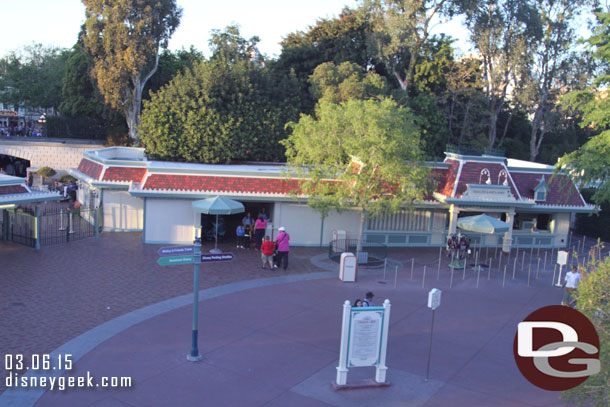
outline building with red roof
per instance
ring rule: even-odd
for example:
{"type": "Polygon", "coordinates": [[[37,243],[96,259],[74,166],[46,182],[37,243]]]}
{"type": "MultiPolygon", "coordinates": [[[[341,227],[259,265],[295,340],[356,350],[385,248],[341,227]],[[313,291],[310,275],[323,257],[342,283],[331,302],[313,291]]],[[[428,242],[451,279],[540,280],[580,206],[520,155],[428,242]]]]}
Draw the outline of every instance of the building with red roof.
{"type": "MultiPolygon", "coordinates": [[[[283,225],[291,234],[291,243],[298,245],[312,245],[327,244],[332,238],[333,230],[345,230],[348,237],[356,237],[360,228],[360,217],[356,210],[333,213],[324,219],[306,204],[306,197],[299,194],[299,180],[286,178],[286,166],[279,164],[212,165],[148,160],[142,148],[110,147],[84,153],[78,168],[69,171],[80,180],[79,199],[86,207],[101,206],[104,230],[113,231],[142,231],[144,243],[190,243],[195,235],[195,226],[203,222],[204,229],[208,220],[193,213],[192,201],[219,195],[240,201],[254,218],[264,209],[270,219],[268,233],[272,234],[283,225]]],[[[365,227],[365,240],[392,246],[443,246],[448,234],[458,232],[457,224],[460,217],[484,213],[499,218],[510,225],[510,232],[495,235],[471,235],[475,243],[484,246],[502,245],[507,250],[516,243],[521,247],[566,247],[572,213],[595,211],[594,207],[585,202],[578,190],[569,178],[555,174],[552,166],[491,155],[470,155],[448,152],[443,162],[428,163],[437,182],[436,190],[412,210],[369,219],[365,227]]],[[[226,217],[226,235],[233,238],[236,224],[241,223],[242,215],[226,217]]]]}

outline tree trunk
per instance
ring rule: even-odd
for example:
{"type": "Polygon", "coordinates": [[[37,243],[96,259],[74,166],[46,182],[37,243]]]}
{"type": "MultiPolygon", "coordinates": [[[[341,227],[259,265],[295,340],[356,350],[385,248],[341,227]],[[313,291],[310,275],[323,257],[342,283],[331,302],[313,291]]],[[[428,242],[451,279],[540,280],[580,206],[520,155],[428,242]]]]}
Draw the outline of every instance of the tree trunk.
{"type": "Polygon", "coordinates": [[[530,138],[530,161],[535,161],[539,152],[539,148],[541,143],[544,136],[544,132],[545,131],[541,130],[543,122],[544,108],[549,95],[547,91],[544,91],[541,98],[532,121],[532,128],[530,138]],[[540,137],[538,137],[538,132],[541,131],[540,137]]]}
{"type": "Polygon", "coordinates": [[[358,254],[362,251],[363,241],[363,237],[365,229],[365,224],[367,217],[367,213],[366,211],[363,207],[361,211],[360,220],[361,224],[358,238],[357,247],[357,253],[356,255],[358,259],[358,254]]]}
{"type": "Polygon", "coordinates": [[[142,80],[138,76],[132,79],[133,88],[130,99],[125,105],[124,109],[129,132],[129,137],[136,146],[140,146],[140,141],[138,131],[139,119],[141,111],[142,99],[143,90],[147,82],[153,74],[157,71],[159,59],[159,47],[157,47],[154,64],[151,70],[146,74],[142,80]]]}
{"type": "Polygon", "coordinates": [[[493,148],[494,146],[497,133],[497,121],[498,115],[499,113],[494,109],[493,108],[490,112],[490,118],[488,134],[489,146],[489,148],[493,148]]]}

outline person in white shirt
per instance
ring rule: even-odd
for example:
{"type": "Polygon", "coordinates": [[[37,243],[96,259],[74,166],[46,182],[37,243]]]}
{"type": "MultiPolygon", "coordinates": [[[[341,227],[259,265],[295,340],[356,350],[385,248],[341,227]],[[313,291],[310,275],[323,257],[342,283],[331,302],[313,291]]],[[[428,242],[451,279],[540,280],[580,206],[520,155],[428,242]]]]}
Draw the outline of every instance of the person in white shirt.
{"type": "Polygon", "coordinates": [[[573,295],[576,294],[581,278],[581,276],[576,265],[572,265],[572,270],[567,272],[563,283],[563,287],[565,288],[562,304],[563,305],[573,306],[576,302],[576,300],[573,295]]]}

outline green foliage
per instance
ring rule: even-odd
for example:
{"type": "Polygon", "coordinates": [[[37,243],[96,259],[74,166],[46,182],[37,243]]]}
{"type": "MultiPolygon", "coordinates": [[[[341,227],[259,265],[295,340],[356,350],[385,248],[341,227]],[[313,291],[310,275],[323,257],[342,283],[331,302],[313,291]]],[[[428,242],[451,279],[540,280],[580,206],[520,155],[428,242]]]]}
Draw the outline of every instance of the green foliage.
{"type": "Polygon", "coordinates": [[[203,61],[203,54],[192,46],[188,50],[182,49],[174,52],[164,49],[160,54],[158,67],[155,73],[146,84],[143,94],[145,99],[149,99],[151,93],[157,92],[161,87],[167,84],[179,73],[184,72],[198,62],[203,61]]]}
{"type": "Polygon", "coordinates": [[[44,167],[39,168],[36,173],[44,178],[48,178],[54,176],[56,173],[57,172],[53,169],[47,166],[42,166],[44,167]]]}
{"type": "Polygon", "coordinates": [[[325,101],[332,103],[337,103],[344,102],[350,99],[357,99],[362,100],[374,98],[378,98],[389,93],[389,89],[385,78],[373,72],[364,73],[357,64],[350,62],[344,62],[337,66],[332,62],[327,62],[316,67],[310,79],[311,87],[310,89],[312,96],[320,102],[325,101]]]}
{"type": "Polygon", "coordinates": [[[137,129],[144,85],[157,69],[160,46],[166,47],[168,40],[178,26],[182,11],[176,4],[176,0],[82,0],[86,8],[86,34],[83,38],[86,50],[93,56],[94,62],[92,74],[96,79],[98,87],[106,102],[114,108],[124,111],[131,138],[138,141],[137,129]]]}
{"type": "Polygon", "coordinates": [[[383,61],[389,71],[399,83],[402,90],[409,94],[414,78],[416,66],[423,53],[428,42],[434,18],[453,15],[454,4],[460,1],[436,0],[365,0],[363,6],[372,22],[372,29],[368,37],[368,45],[371,52],[383,61]]]}
{"type": "Polygon", "coordinates": [[[16,107],[49,108],[57,109],[61,102],[62,79],[64,75],[65,65],[69,52],[60,48],[43,46],[42,44],[33,44],[12,52],[6,57],[0,60],[0,101],[5,104],[11,105],[16,107]]]}
{"type": "MultiPolygon", "coordinates": [[[[282,50],[277,62],[277,68],[287,74],[294,74],[298,78],[301,91],[306,96],[309,88],[309,79],[316,67],[325,62],[332,62],[337,65],[349,61],[358,65],[363,72],[373,70],[383,75],[383,68],[369,51],[367,44],[367,35],[370,31],[370,20],[367,15],[360,10],[354,10],[345,7],[338,17],[330,19],[320,19],[305,32],[295,32],[288,35],[282,42],[282,50]]],[[[303,97],[300,111],[308,114],[313,112],[316,101],[313,97],[303,97]]]]}
{"type": "Polygon", "coordinates": [[[591,376],[581,385],[562,393],[562,397],[580,406],[605,407],[610,405],[610,359],[610,258],[606,257],[603,262],[596,261],[589,264],[578,287],[577,300],[578,310],[588,317],[595,327],[600,339],[600,359],[601,369],[600,373],[591,376]]]}
{"type": "Polygon", "coordinates": [[[152,96],[150,101],[145,102],[140,128],[142,140],[148,154],[157,159],[209,163],[225,163],[250,160],[265,161],[283,160],[284,152],[278,141],[286,137],[285,123],[295,119],[298,114],[298,86],[295,79],[281,75],[271,69],[257,67],[247,60],[242,60],[229,64],[220,58],[196,64],[193,69],[179,75],[168,85],[152,96]]]}
{"type": "Polygon", "coordinates": [[[311,206],[326,213],[330,209],[360,208],[363,225],[368,217],[399,210],[412,204],[414,200],[423,200],[428,182],[427,171],[422,164],[423,155],[420,149],[419,129],[411,112],[390,99],[385,98],[381,100],[352,100],[339,104],[323,102],[317,106],[315,116],[302,115],[298,123],[290,123],[293,133],[283,143],[286,147],[286,155],[293,174],[305,179],[301,187],[304,194],[308,196],[311,206]]]}
{"type": "Polygon", "coordinates": [[[591,138],[577,150],[563,156],[558,163],[558,169],[567,171],[580,185],[595,186],[597,190],[591,198],[597,203],[610,202],[610,140],[610,102],[607,87],[610,82],[610,71],[608,67],[610,62],[610,12],[596,12],[598,22],[593,35],[588,41],[595,49],[594,56],[603,67],[603,71],[598,76],[589,90],[573,92],[563,99],[564,105],[581,110],[583,115],[581,126],[593,128],[602,132],[591,138]]]}
{"type": "MultiPolygon", "coordinates": [[[[514,78],[522,71],[528,68],[538,37],[540,29],[540,19],[533,1],[491,0],[465,1],[463,7],[466,17],[466,25],[469,31],[470,39],[482,57],[485,95],[488,108],[488,121],[487,130],[489,147],[495,147],[498,127],[498,116],[505,106],[509,88],[514,78]]],[[[513,93],[517,94],[521,87],[513,87],[513,93]]]]}
{"type": "Polygon", "coordinates": [[[63,174],[59,179],[60,182],[65,184],[76,183],[77,179],[71,175],[67,174],[63,174]]]}
{"type": "MultiPolygon", "coordinates": [[[[590,237],[599,238],[606,241],[610,241],[610,202],[605,202],[600,205],[600,211],[592,214],[576,214],[575,223],[575,231],[576,233],[590,237]]],[[[581,189],[580,191],[583,197],[587,202],[591,202],[591,198],[595,191],[596,190],[588,188],[586,189],[581,189]]]]}

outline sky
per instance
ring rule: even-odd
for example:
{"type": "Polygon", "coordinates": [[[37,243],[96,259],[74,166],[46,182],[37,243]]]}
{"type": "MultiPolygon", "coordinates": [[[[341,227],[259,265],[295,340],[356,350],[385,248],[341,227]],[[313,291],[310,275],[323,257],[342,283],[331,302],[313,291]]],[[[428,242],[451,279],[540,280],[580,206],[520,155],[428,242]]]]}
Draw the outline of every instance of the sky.
{"type": "MultiPolygon", "coordinates": [[[[338,15],[344,6],[356,7],[358,0],[310,0],[306,1],[286,0],[231,0],[227,1],[193,0],[177,0],[178,5],[184,9],[180,25],[170,40],[169,47],[173,51],[182,48],[188,49],[191,45],[208,55],[209,32],[213,29],[222,29],[233,22],[239,24],[241,34],[245,39],[257,35],[261,40],[258,46],[260,52],[271,58],[280,54],[280,40],[289,33],[299,30],[304,30],[321,18],[331,18],[338,15]]],[[[5,2],[2,7],[2,22],[0,26],[0,56],[4,56],[10,51],[34,43],[69,48],[73,46],[84,19],[84,6],[80,0],[18,0],[5,2]]],[[[460,32],[459,22],[441,27],[443,31],[450,33],[460,32]]],[[[459,45],[464,49],[466,42],[462,41],[459,45]]]]}

